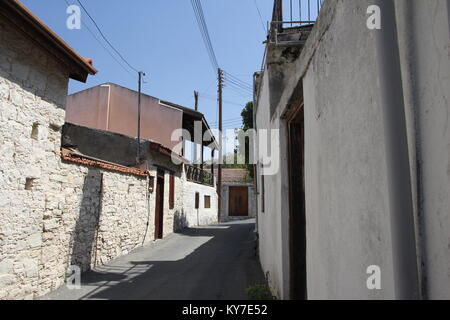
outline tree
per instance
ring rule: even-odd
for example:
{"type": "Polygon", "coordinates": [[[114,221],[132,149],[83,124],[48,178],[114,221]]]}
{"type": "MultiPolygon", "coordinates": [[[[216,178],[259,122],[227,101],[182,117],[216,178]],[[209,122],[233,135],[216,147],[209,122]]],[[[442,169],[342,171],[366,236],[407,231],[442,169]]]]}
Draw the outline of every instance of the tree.
{"type": "MultiPolygon", "coordinates": [[[[248,102],[244,108],[241,113],[243,123],[242,130],[246,131],[254,128],[253,117],[253,102],[248,102]]],[[[254,177],[254,168],[253,164],[250,163],[249,154],[249,142],[247,139],[245,142],[245,166],[248,172],[248,176],[253,179],[254,177]]]]}

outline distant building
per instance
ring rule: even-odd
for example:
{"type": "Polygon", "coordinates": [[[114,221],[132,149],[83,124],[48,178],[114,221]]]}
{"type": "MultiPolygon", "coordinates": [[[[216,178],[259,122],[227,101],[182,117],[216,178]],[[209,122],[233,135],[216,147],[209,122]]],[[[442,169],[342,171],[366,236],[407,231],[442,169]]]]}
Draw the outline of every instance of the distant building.
{"type": "Polygon", "coordinates": [[[249,177],[249,172],[245,169],[222,168],[221,211],[220,221],[229,221],[234,220],[247,219],[256,217],[256,197],[253,179],[249,177]]]}
{"type": "MultiPolygon", "coordinates": [[[[128,136],[137,137],[138,119],[138,92],[123,87],[112,83],[106,83],[68,96],[66,122],[87,127],[123,134],[128,136]]],[[[141,93],[141,138],[157,142],[181,155],[185,154],[182,141],[172,141],[172,133],[178,129],[184,129],[190,132],[192,142],[194,139],[194,126],[196,121],[200,123],[202,128],[202,133],[211,130],[203,114],[197,111],[141,93]]],[[[207,146],[214,142],[203,142],[203,146],[207,146]]]]}

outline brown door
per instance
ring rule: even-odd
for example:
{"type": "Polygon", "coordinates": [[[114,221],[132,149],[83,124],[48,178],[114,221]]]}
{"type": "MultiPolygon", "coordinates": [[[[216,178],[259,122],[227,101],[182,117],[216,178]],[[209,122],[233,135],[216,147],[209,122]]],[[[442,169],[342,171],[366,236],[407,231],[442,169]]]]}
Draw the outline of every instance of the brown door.
{"type": "Polygon", "coordinates": [[[307,299],[306,258],[306,223],[305,200],[304,142],[304,112],[303,103],[301,103],[293,114],[288,123],[289,142],[289,162],[290,184],[289,188],[290,194],[289,238],[290,250],[290,295],[292,300],[302,300],[307,299]]]}
{"type": "Polygon", "coordinates": [[[248,216],[248,187],[229,187],[229,216],[248,216]]]}
{"type": "Polygon", "coordinates": [[[164,200],[164,180],[163,176],[158,175],[157,182],[156,190],[155,205],[155,239],[162,239],[163,237],[163,222],[164,200]]]}

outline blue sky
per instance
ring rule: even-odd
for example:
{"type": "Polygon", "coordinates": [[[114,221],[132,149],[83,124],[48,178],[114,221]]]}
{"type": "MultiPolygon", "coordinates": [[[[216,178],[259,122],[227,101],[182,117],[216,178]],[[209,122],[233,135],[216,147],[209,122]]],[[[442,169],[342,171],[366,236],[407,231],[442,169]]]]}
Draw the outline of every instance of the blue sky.
{"type": "MultiPolygon", "coordinates": [[[[217,89],[217,81],[200,34],[190,0],[81,0],[110,41],[134,67],[147,73],[143,90],[146,94],[193,108],[193,90],[200,91],[200,111],[204,113],[214,128],[217,119],[217,104],[215,100],[217,89]]],[[[255,4],[255,0],[202,0],[204,13],[212,41],[220,67],[251,85],[252,74],[260,69],[264,50],[265,32],[255,4]]],[[[84,57],[92,58],[99,73],[95,76],[91,76],[86,84],[71,81],[69,91],[73,93],[106,82],[113,82],[132,89],[137,89],[137,80],[116,63],[113,59],[88,31],[84,25],[81,30],[69,30],[66,26],[67,17],[66,10],[68,6],[65,0],[23,0],[23,3],[84,57]]],[[[244,97],[228,88],[224,88],[224,120],[239,118],[242,107],[251,100],[251,96],[244,97]]],[[[265,24],[271,18],[273,0],[256,0],[265,24]]],[[[95,28],[87,16],[82,11],[82,21],[101,39],[95,28]]],[[[225,127],[239,127],[240,123],[231,121],[225,127]]],[[[77,4],[76,0],[66,0],[71,4],[77,4]]]]}

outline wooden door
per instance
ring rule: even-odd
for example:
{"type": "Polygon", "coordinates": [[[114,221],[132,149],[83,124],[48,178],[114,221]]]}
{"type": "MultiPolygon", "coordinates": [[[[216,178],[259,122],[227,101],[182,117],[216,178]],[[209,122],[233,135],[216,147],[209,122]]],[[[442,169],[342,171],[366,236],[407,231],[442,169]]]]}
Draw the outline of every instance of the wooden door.
{"type": "Polygon", "coordinates": [[[164,208],[164,178],[160,176],[158,176],[157,181],[156,191],[155,204],[155,239],[162,239],[163,237],[163,220],[164,214],[163,216],[164,208]]]}
{"type": "Polygon", "coordinates": [[[304,110],[302,102],[292,115],[288,122],[289,152],[289,173],[290,179],[289,183],[290,203],[289,230],[290,264],[290,298],[293,300],[302,300],[307,299],[306,257],[306,229],[305,194],[304,148],[304,110]]]}
{"type": "Polygon", "coordinates": [[[248,187],[229,187],[229,216],[233,216],[237,217],[248,216],[248,187]]]}

